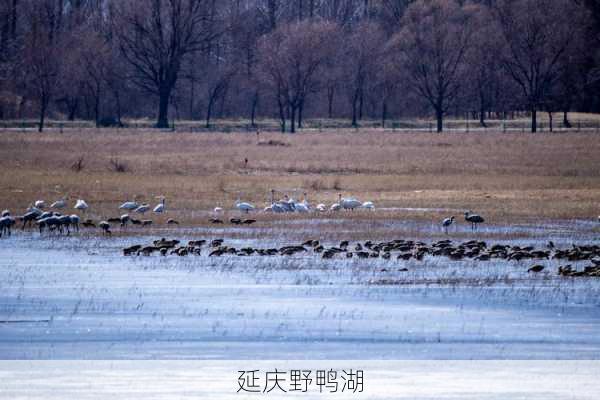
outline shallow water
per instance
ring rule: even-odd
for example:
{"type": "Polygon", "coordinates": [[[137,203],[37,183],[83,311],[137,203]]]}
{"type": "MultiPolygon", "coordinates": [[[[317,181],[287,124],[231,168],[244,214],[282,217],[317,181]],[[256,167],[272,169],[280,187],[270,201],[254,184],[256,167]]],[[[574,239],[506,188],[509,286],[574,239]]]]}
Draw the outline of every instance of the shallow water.
{"type": "MultiPolygon", "coordinates": [[[[297,243],[297,238],[318,234],[320,225],[329,223],[321,221],[301,227],[292,235],[282,235],[275,226],[265,240],[259,228],[227,240],[231,228],[208,230],[155,230],[155,235],[106,238],[85,235],[59,238],[40,237],[34,233],[18,233],[0,243],[0,359],[144,359],[148,358],[241,359],[572,359],[600,359],[600,279],[567,279],[556,276],[557,263],[552,260],[541,262],[548,268],[540,274],[527,274],[530,262],[455,262],[440,258],[426,258],[423,262],[345,259],[323,260],[313,254],[290,257],[237,257],[177,256],[121,257],[120,248],[133,244],[149,243],[160,236],[187,239],[225,237],[227,244],[239,247],[250,245],[266,247],[297,243]],[[372,285],[385,279],[397,282],[393,285],[372,285]],[[405,266],[409,272],[397,271],[405,266]]],[[[570,246],[573,242],[597,243],[595,228],[573,220],[536,226],[486,227],[497,242],[543,246],[550,237],[559,246],[570,246]],[[527,239],[512,240],[514,230],[527,232],[527,239]]],[[[409,231],[420,230],[425,240],[433,226],[412,223],[409,231]]],[[[411,222],[390,222],[397,235],[411,222]]]]}

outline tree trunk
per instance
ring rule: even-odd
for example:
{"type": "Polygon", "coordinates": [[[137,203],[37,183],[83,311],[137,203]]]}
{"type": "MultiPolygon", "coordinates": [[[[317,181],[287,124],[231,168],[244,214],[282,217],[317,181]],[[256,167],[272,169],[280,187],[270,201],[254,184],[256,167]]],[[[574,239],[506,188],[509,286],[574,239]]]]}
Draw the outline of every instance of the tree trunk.
{"type": "Polygon", "coordinates": [[[166,87],[160,90],[159,101],[159,110],[157,122],[156,127],[159,128],[168,128],[169,126],[168,113],[170,97],[171,92],[171,88],[166,88],[166,87]]]}
{"type": "Polygon", "coordinates": [[[121,108],[120,95],[118,90],[117,89],[114,93],[116,104],[117,121],[120,127],[121,125],[122,127],[122,123],[121,119],[122,115],[121,108]]]}
{"type": "Polygon", "coordinates": [[[303,128],[302,123],[303,114],[304,100],[302,100],[298,108],[298,125],[297,125],[299,129],[303,128]]]}
{"type": "Polygon", "coordinates": [[[437,132],[439,133],[443,131],[443,110],[440,108],[436,108],[436,112],[437,128],[437,132]]]}
{"type": "Polygon", "coordinates": [[[190,120],[194,120],[194,110],[195,90],[195,86],[194,81],[195,80],[191,79],[190,88],[190,93],[189,112],[189,116],[190,120]]]}
{"type": "Polygon", "coordinates": [[[553,132],[553,115],[552,111],[548,111],[549,123],[549,131],[552,132],[553,132]]]}
{"type": "Polygon", "coordinates": [[[286,132],[286,118],[284,109],[284,105],[282,101],[281,100],[280,96],[278,96],[278,101],[280,118],[281,132],[284,133],[286,132]]]}
{"type": "Polygon", "coordinates": [[[352,125],[353,127],[357,127],[358,126],[357,121],[358,116],[357,115],[358,112],[357,107],[358,99],[358,95],[356,92],[352,100],[352,125]]]}
{"type": "Polygon", "coordinates": [[[74,121],[78,106],[78,101],[77,99],[73,99],[71,100],[67,99],[68,116],[68,120],[70,121],[74,121]]]}
{"type": "Polygon", "coordinates": [[[327,96],[328,98],[328,118],[331,119],[333,118],[333,103],[335,90],[333,87],[329,87],[328,90],[327,96]]]}
{"type": "Polygon", "coordinates": [[[384,101],[382,107],[382,128],[385,128],[387,116],[387,103],[388,102],[384,101]]]}
{"type": "Polygon", "coordinates": [[[45,117],[47,105],[47,101],[44,99],[42,99],[42,103],[40,109],[40,117],[38,131],[39,132],[41,133],[43,130],[44,129],[45,117]]]}
{"type": "Polygon", "coordinates": [[[296,131],[295,123],[296,117],[296,112],[297,106],[293,106],[291,107],[291,111],[290,118],[291,128],[290,132],[293,133],[297,132],[296,131]]]}
{"type": "Polygon", "coordinates": [[[95,97],[94,100],[94,104],[95,122],[96,128],[98,128],[100,124],[100,93],[98,92],[95,97]]]}
{"type": "Polygon", "coordinates": [[[485,122],[485,110],[483,104],[480,104],[479,121],[480,125],[485,128],[487,126],[485,122]]]}
{"type": "Polygon", "coordinates": [[[571,128],[572,126],[568,118],[568,111],[564,111],[563,114],[563,124],[565,128],[571,128]]]}
{"type": "Polygon", "coordinates": [[[258,104],[258,94],[256,91],[253,97],[251,108],[251,126],[254,127],[256,126],[255,122],[257,106],[258,104]]]}
{"type": "Polygon", "coordinates": [[[206,128],[210,128],[210,121],[212,113],[213,105],[214,107],[215,97],[214,93],[209,96],[209,100],[206,113],[206,122],[205,126],[206,128]]]}
{"type": "Polygon", "coordinates": [[[533,106],[531,112],[531,131],[532,133],[536,133],[537,131],[537,110],[535,106],[533,106]]]}
{"type": "Polygon", "coordinates": [[[363,111],[364,99],[363,95],[362,90],[361,90],[359,98],[359,107],[358,120],[361,120],[362,122],[363,116],[363,111]]]}

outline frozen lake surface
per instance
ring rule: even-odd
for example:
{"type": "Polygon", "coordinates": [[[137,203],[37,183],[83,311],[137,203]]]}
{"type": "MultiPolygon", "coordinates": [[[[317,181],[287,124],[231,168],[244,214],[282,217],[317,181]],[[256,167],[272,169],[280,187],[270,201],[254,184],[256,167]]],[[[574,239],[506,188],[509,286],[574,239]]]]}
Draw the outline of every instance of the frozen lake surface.
{"type": "MultiPolygon", "coordinates": [[[[0,359],[415,359],[600,359],[600,278],[566,278],[557,276],[557,260],[542,261],[547,270],[538,274],[526,273],[532,261],[457,261],[428,257],[421,261],[339,259],[323,260],[315,255],[285,257],[187,256],[122,257],[120,249],[128,244],[149,243],[161,235],[106,239],[86,236],[52,239],[21,232],[0,241],[0,359]],[[374,284],[389,281],[395,284],[374,284]]],[[[597,244],[594,233],[561,236],[555,223],[542,227],[517,227],[518,231],[530,229],[531,239],[518,242],[539,244],[552,237],[558,245],[570,246],[572,238],[597,244]]],[[[235,246],[264,244],[264,240],[238,237],[227,241],[235,246]]],[[[295,244],[297,239],[276,238],[270,239],[270,245],[295,244]]],[[[182,231],[176,234],[171,231],[168,235],[186,240],[198,238],[182,231]]]]}

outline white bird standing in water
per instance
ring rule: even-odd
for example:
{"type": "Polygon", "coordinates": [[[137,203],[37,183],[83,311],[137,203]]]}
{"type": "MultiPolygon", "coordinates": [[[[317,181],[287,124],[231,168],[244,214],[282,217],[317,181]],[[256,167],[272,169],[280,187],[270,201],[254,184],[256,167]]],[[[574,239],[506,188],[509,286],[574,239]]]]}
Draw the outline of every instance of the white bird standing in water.
{"type": "Polygon", "coordinates": [[[358,200],[354,198],[345,198],[343,199],[342,199],[340,205],[341,203],[342,208],[347,209],[354,210],[354,209],[362,206],[362,203],[358,200]]]}
{"type": "Polygon", "coordinates": [[[362,208],[369,209],[374,209],[375,207],[373,202],[369,201],[362,203],[362,208]]]}
{"type": "Polygon", "coordinates": [[[255,208],[252,204],[245,202],[240,202],[239,198],[235,205],[240,211],[247,213],[255,208]]]}
{"type": "Polygon", "coordinates": [[[127,201],[123,203],[119,208],[120,209],[131,211],[132,211],[138,208],[139,206],[139,204],[137,202],[133,201],[127,201]]]}
{"type": "Polygon", "coordinates": [[[304,197],[302,202],[298,203],[295,204],[295,210],[300,213],[308,213],[310,210],[310,206],[306,199],[307,193],[304,193],[304,197]]]}
{"type": "Polygon", "coordinates": [[[139,213],[144,214],[150,209],[150,205],[146,203],[143,204],[139,206],[139,207],[135,209],[135,212],[139,213]]]}
{"type": "Polygon", "coordinates": [[[339,211],[341,208],[342,196],[340,193],[338,196],[338,201],[337,203],[333,203],[330,207],[330,211],[339,211]]]}
{"type": "Polygon", "coordinates": [[[161,199],[161,203],[160,203],[152,210],[156,213],[161,213],[165,212],[165,198],[166,197],[162,196],[157,197],[161,199]]]}
{"type": "Polygon", "coordinates": [[[85,211],[89,208],[88,204],[82,199],[78,199],[75,204],[74,208],[78,210],[85,211]]]}

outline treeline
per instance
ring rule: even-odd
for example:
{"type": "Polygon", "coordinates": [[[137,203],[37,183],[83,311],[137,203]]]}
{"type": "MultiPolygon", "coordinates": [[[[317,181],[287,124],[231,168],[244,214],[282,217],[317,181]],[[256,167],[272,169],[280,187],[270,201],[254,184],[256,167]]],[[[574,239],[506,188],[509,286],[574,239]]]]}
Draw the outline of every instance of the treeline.
{"type": "Polygon", "coordinates": [[[120,124],[122,118],[154,117],[157,127],[168,127],[171,119],[201,120],[209,127],[212,118],[243,118],[274,117],[280,120],[282,131],[295,131],[306,118],[348,118],[357,126],[362,118],[379,119],[384,126],[388,118],[434,115],[441,132],[445,115],[471,115],[484,126],[489,115],[504,119],[516,111],[530,113],[532,132],[537,130],[537,113],[561,114],[563,125],[569,126],[568,111],[600,112],[600,2],[593,0],[485,0],[479,1],[425,0],[1,0],[0,5],[0,119],[38,118],[41,131],[46,117],[95,120],[98,125],[120,124]]]}

